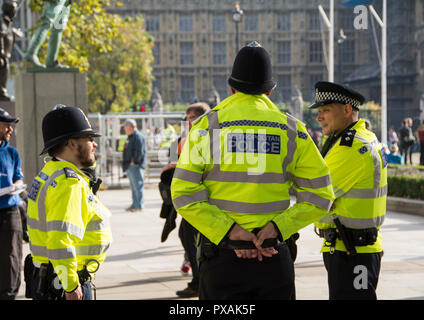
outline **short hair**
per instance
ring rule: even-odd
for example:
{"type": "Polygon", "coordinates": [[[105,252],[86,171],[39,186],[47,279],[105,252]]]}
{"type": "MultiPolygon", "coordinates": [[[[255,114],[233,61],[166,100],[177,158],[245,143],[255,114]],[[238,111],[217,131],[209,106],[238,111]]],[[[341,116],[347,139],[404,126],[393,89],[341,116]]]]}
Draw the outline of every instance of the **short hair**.
{"type": "Polygon", "coordinates": [[[66,140],[54,146],[47,151],[49,156],[52,157],[54,157],[63,152],[68,142],[68,140],[66,140]]]}
{"type": "Polygon", "coordinates": [[[126,119],[125,124],[124,122],[124,126],[130,125],[131,127],[136,128],[137,128],[137,125],[135,120],[133,119],[126,119]]]}
{"type": "Polygon", "coordinates": [[[188,114],[190,112],[194,112],[198,117],[202,115],[207,112],[210,108],[208,104],[203,102],[196,102],[188,107],[186,110],[186,114],[188,114]]]}

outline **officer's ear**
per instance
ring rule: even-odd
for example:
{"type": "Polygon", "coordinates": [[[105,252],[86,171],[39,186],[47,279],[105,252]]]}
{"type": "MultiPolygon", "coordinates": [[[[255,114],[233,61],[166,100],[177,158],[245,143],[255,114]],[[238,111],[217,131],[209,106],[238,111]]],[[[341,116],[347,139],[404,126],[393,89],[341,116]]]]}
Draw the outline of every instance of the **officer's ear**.
{"type": "Polygon", "coordinates": [[[351,115],[353,111],[353,106],[352,108],[351,104],[345,104],[343,108],[344,108],[344,113],[346,116],[350,116],[351,115]]]}

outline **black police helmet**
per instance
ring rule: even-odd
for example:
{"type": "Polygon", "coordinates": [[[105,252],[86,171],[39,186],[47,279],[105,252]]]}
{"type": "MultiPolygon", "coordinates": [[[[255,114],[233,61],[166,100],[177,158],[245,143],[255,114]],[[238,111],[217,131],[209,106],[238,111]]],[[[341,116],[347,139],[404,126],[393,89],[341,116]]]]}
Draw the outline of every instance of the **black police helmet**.
{"type": "Polygon", "coordinates": [[[89,135],[96,137],[102,136],[93,130],[84,112],[79,108],[71,106],[60,105],[56,105],[53,109],[44,116],[42,123],[42,128],[44,144],[44,148],[40,155],[44,154],[53,147],[69,139],[89,135]]]}
{"type": "Polygon", "coordinates": [[[332,82],[320,81],[315,84],[315,101],[309,108],[313,109],[322,106],[334,103],[351,104],[353,108],[359,110],[359,106],[364,103],[365,97],[358,92],[346,86],[332,82]]]}
{"type": "Polygon", "coordinates": [[[234,62],[231,76],[228,80],[229,85],[236,90],[248,94],[262,94],[271,91],[276,85],[272,78],[272,68],[269,54],[258,42],[253,41],[239,51],[234,62]]]}

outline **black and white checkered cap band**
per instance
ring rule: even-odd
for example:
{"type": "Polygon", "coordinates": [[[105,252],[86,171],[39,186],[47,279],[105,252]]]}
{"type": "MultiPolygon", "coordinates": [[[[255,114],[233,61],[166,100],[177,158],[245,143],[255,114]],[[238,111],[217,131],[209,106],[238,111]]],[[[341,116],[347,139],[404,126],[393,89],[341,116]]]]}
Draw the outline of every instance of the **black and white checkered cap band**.
{"type": "Polygon", "coordinates": [[[360,101],[342,94],[341,93],[331,92],[319,92],[317,88],[316,92],[316,96],[315,98],[316,102],[320,102],[331,101],[339,102],[345,104],[350,104],[357,109],[360,105],[360,101]]]}

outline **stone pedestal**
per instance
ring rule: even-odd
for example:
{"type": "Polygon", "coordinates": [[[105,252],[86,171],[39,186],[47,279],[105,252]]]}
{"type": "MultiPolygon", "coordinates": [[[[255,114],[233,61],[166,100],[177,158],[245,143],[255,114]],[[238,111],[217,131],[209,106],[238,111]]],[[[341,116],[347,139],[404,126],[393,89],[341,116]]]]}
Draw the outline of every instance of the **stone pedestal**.
{"type": "Polygon", "coordinates": [[[87,114],[88,108],[87,79],[85,74],[77,72],[24,72],[17,75],[15,79],[15,110],[16,116],[20,118],[17,128],[16,145],[22,160],[22,168],[24,175],[24,180],[26,184],[31,185],[33,179],[38,173],[44,164],[44,156],[39,155],[44,146],[42,134],[42,120],[45,114],[49,111],[57,104],[69,105],[79,107],[87,114]]]}
{"type": "MultiPolygon", "coordinates": [[[[15,109],[15,102],[13,101],[1,101],[0,99],[0,107],[2,108],[10,114],[10,115],[15,116],[16,116],[15,109]]],[[[10,141],[9,140],[10,145],[16,148],[16,134],[18,134],[19,130],[18,126],[19,124],[18,122],[17,128],[16,126],[15,130],[11,136],[10,141]]]]}

